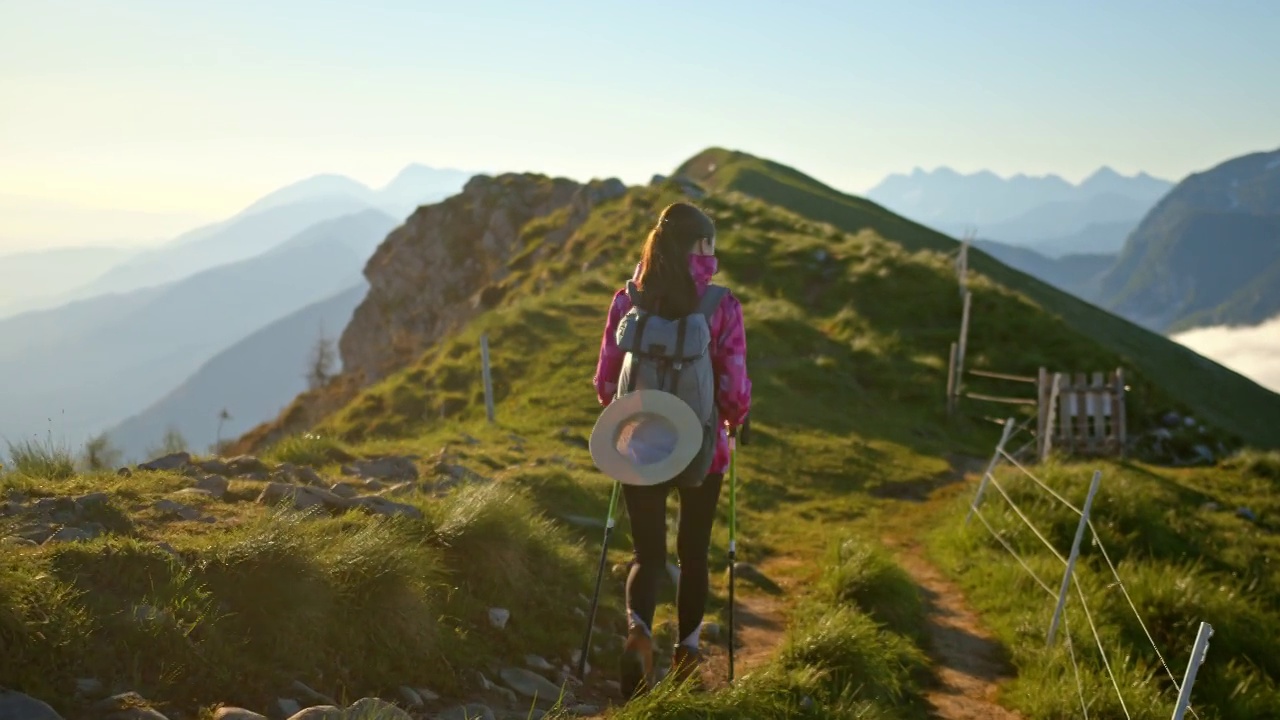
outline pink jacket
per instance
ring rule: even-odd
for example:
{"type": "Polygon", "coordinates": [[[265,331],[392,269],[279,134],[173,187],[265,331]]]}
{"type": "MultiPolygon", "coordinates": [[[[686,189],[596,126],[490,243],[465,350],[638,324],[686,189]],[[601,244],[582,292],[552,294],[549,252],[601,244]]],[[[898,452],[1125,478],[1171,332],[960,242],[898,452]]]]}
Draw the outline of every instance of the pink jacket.
{"type": "MultiPolygon", "coordinates": [[[[741,303],[729,293],[720,304],[711,321],[712,340],[710,352],[718,386],[716,401],[722,423],[727,422],[738,428],[744,421],[750,408],[752,384],[746,370],[746,342],[741,303]]],[[[612,402],[625,353],[616,345],[616,330],[621,319],[630,308],[630,301],[624,289],[620,289],[613,297],[602,339],[594,383],[600,405],[605,406],[612,402]]],[[[718,267],[715,256],[691,256],[689,265],[701,297],[718,267]]],[[[727,473],[729,461],[728,435],[723,425],[709,473],[727,473]]]]}

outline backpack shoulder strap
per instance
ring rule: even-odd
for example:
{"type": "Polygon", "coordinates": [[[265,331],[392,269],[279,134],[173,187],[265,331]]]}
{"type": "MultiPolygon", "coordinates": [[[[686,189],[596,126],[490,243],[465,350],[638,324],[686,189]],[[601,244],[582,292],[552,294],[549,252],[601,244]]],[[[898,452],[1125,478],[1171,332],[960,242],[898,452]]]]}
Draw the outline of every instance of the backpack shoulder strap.
{"type": "Polygon", "coordinates": [[[713,284],[709,284],[700,302],[698,310],[706,319],[709,327],[713,316],[723,298],[729,293],[728,287],[713,284]]]}

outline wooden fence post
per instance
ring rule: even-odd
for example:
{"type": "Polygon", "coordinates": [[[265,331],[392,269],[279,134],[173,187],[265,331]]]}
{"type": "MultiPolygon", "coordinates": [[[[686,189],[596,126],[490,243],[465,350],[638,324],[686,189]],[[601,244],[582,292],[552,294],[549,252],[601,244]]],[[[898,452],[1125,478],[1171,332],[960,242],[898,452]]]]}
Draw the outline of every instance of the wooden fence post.
{"type": "Polygon", "coordinates": [[[1113,421],[1117,440],[1119,457],[1123,459],[1127,457],[1126,402],[1125,404],[1126,390],[1123,368],[1117,368],[1115,375],[1115,380],[1113,416],[1113,421]]]}
{"type": "Polygon", "coordinates": [[[481,350],[482,370],[487,417],[489,423],[493,423],[495,419],[492,384],[491,378],[489,356],[489,348],[487,334],[482,334],[481,339],[481,350]]]}
{"type": "Polygon", "coordinates": [[[952,342],[950,348],[950,356],[948,369],[946,407],[948,416],[952,415],[955,409],[955,404],[957,381],[956,371],[957,349],[957,342],[952,342]]]}
{"type": "Polygon", "coordinates": [[[1072,546],[1063,578],[1056,606],[1048,633],[1047,644],[1051,646],[1054,640],[1058,623],[1064,607],[1074,569],[1078,556],[1085,529],[1088,524],[1091,506],[1097,491],[1102,472],[1098,469],[1093,476],[1089,491],[1082,509],[1082,514],[1072,546]]]}
{"type": "Polygon", "coordinates": [[[955,382],[954,389],[957,399],[962,391],[964,366],[971,309],[971,294],[967,290],[964,295],[964,299],[961,330],[957,350],[955,369],[955,382]]]}

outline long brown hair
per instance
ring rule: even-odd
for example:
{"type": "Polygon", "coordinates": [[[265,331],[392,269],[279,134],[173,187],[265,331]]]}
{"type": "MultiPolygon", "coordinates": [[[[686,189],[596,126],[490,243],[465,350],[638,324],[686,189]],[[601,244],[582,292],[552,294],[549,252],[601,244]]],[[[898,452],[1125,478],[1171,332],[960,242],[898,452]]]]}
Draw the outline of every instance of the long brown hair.
{"type": "Polygon", "coordinates": [[[697,242],[703,238],[712,239],[715,233],[713,220],[695,206],[682,202],[676,202],[666,207],[662,212],[657,223],[648,234],[642,253],[642,268],[636,284],[643,293],[643,306],[648,310],[669,318],[681,317],[696,311],[698,302],[697,288],[688,266],[688,257],[697,242]]]}

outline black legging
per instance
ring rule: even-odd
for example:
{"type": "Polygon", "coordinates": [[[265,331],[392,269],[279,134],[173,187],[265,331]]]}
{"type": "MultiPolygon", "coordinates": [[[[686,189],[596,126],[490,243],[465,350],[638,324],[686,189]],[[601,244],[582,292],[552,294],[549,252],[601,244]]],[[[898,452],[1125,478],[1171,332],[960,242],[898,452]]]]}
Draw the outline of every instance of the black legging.
{"type": "MultiPolygon", "coordinates": [[[[681,505],[677,545],[680,568],[677,596],[679,630],[678,643],[696,629],[704,617],[709,588],[708,556],[711,532],[723,478],[722,474],[708,474],[699,488],[678,488],[681,505]]],[[[627,608],[639,615],[651,632],[656,608],[658,586],[666,567],[666,499],[673,486],[670,482],[653,486],[623,485],[623,492],[632,532],[635,558],[626,583],[627,608]]]]}

